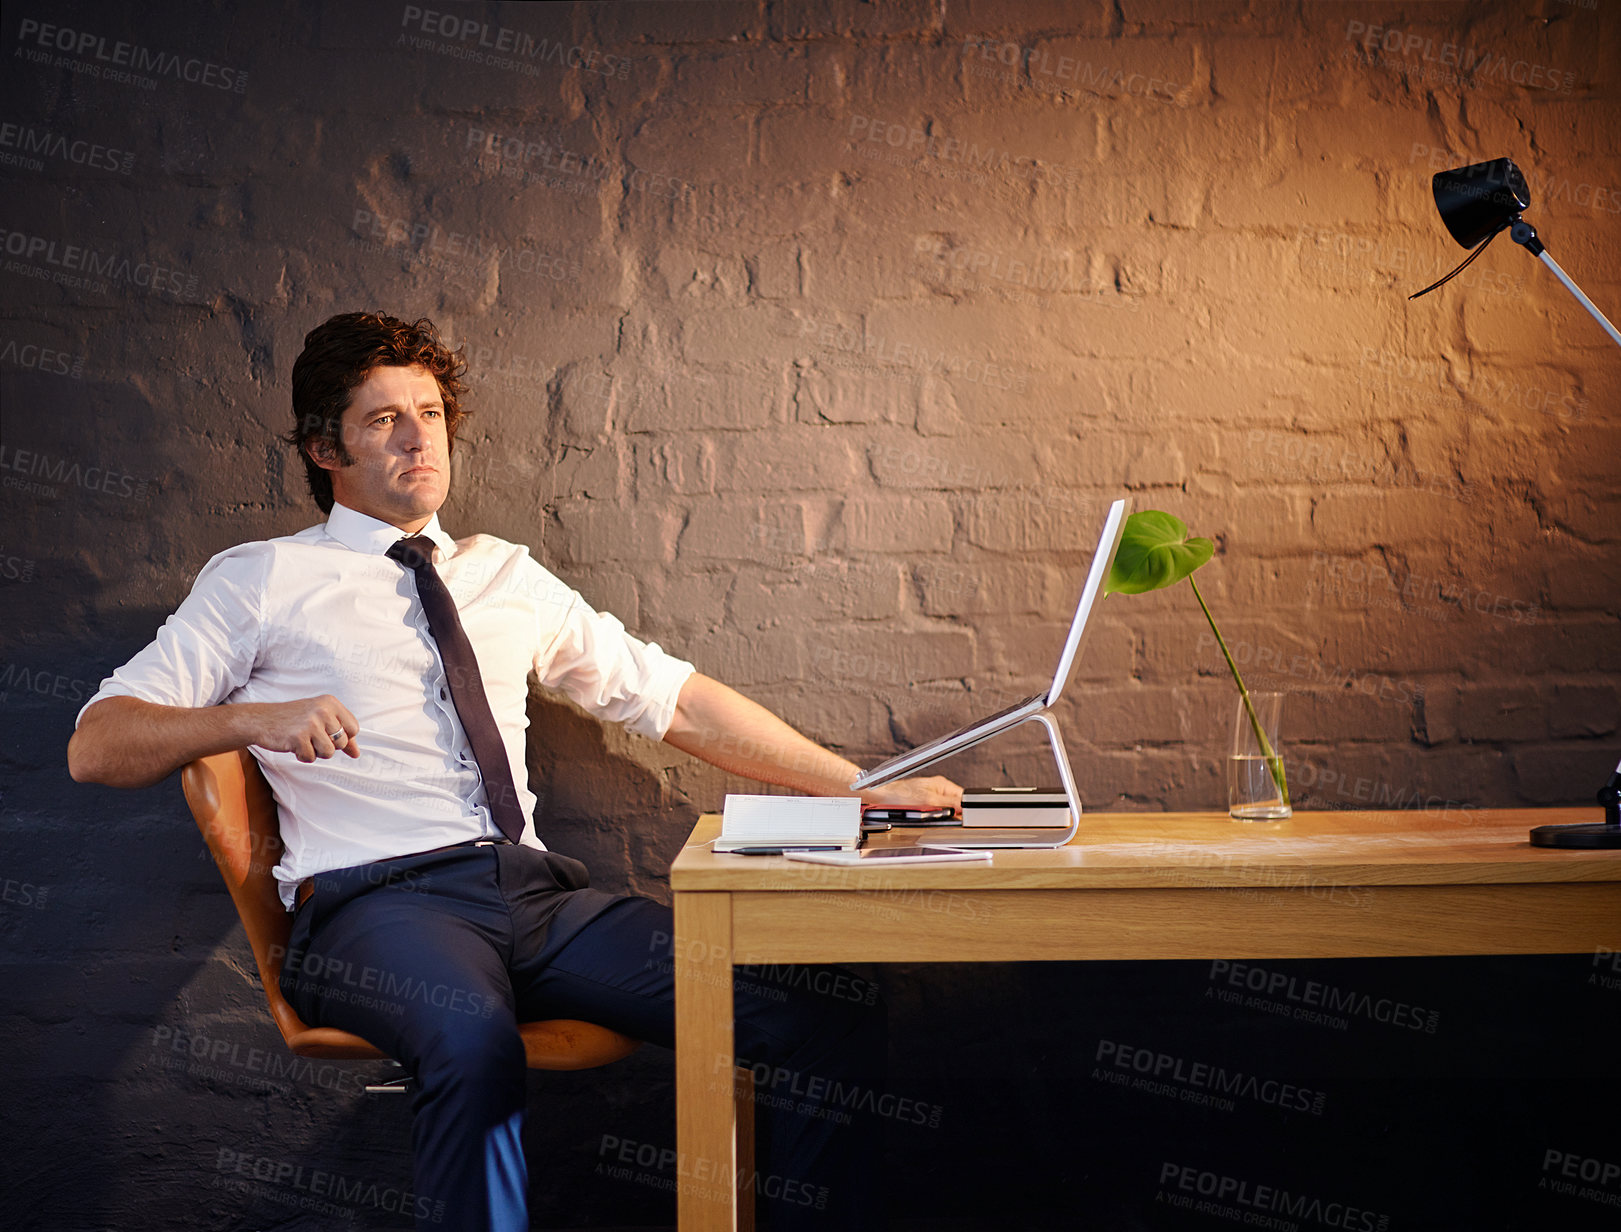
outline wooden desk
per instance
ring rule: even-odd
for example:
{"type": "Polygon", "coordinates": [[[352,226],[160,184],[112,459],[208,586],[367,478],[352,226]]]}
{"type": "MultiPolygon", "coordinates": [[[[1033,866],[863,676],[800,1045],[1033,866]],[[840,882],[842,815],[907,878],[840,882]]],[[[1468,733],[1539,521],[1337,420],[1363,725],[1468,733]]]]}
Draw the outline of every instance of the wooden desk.
{"type": "MultiPolygon", "coordinates": [[[[713,1082],[735,1057],[732,1027],[732,965],[757,963],[1077,960],[1082,959],[1255,959],[1590,952],[1598,945],[1621,951],[1621,852],[1532,849],[1526,834],[1535,825],[1601,819],[1597,809],[1449,809],[1439,816],[1421,811],[1299,813],[1284,823],[1236,823],[1222,813],[1088,814],[1074,843],[1057,851],[997,851],[991,865],[843,868],[764,857],[717,856],[702,845],[719,833],[719,816],[704,815],[672,866],[676,939],[678,1150],[691,1175],[735,1176],[736,1129],[731,1087],[713,1082]]],[[[740,1225],[735,1190],[724,1184],[681,1185],[678,1223],[683,1232],[729,1232],[740,1225]]],[[[909,844],[917,830],[875,836],[872,845],[909,844]]]]}

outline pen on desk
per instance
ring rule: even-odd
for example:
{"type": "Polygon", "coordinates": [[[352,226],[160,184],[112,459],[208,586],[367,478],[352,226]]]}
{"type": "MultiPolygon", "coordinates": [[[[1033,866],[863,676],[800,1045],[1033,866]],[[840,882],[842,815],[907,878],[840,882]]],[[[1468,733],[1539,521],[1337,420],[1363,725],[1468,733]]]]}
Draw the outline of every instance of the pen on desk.
{"type": "Polygon", "coordinates": [[[772,846],[737,848],[732,849],[725,854],[755,855],[779,855],[789,851],[798,852],[824,851],[839,850],[839,845],[819,845],[815,846],[798,846],[778,847],[772,846]]]}

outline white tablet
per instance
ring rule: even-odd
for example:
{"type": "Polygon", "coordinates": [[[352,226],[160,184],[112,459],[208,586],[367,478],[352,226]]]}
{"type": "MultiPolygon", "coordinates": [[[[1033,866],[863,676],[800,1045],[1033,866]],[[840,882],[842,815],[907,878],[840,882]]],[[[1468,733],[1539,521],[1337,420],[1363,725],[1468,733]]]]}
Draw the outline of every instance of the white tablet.
{"type": "Polygon", "coordinates": [[[911,846],[907,847],[883,847],[865,851],[789,851],[784,853],[789,860],[845,866],[878,864],[885,866],[963,862],[991,862],[990,851],[966,851],[944,850],[911,846]]]}

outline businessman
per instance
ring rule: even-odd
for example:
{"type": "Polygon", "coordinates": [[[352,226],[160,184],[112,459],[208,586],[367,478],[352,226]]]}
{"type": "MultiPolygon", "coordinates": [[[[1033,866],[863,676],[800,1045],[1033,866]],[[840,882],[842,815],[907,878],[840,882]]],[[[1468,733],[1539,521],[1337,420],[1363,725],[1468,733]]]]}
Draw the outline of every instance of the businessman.
{"type": "MultiPolygon", "coordinates": [[[[422,1229],[527,1230],[527,1171],[521,1147],[526,1071],[518,1022],[534,1018],[577,1017],[671,1047],[674,1017],[670,911],[649,900],[594,891],[582,864],[547,848],[535,830],[524,753],[529,673],[593,712],[735,773],[809,794],[846,794],[858,767],[803,737],[772,714],[598,612],[516,545],[484,534],[452,539],[437,518],[448,493],[465,366],[428,321],[350,312],[310,331],[292,372],[295,445],[325,522],[287,537],[243,544],[214,556],[154,641],[111,676],[81,712],[67,754],[74,779],[128,787],[152,785],[194,758],[249,746],[276,794],[286,852],[274,872],[294,925],[281,987],[305,1021],[359,1033],[417,1076],[412,1147],[422,1229]],[[373,982],[425,995],[353,996],[355,972],[374,972],[373,982]]],[[[872,998],[816,994],[846,981],[749,981],[733,994],[739,1056],[802,1075],[811,1092],[875,1091],[883,1083],[883,1019],[872,998]]],[[[765,1113],[775,1154],[760,1170],[787,1182],[767,1191],[777,1227],[876,1227],[880,1214],[869,1190],[873,1126],[811,1099],[765,1113]]],[[[869,801],[917,807],[958,805],[961,788],[939,777],[903,781],[869,794],[869,801]]]]}

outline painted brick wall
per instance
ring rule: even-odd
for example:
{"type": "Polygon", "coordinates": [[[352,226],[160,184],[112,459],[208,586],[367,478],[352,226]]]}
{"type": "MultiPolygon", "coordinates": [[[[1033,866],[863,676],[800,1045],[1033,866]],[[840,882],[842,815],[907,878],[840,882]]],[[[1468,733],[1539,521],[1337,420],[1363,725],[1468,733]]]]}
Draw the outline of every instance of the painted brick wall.
{"type": "MultiPolygon", "coordinates": [[[[1621,355],[1539,263],[1503,240],[1441,292],[1406,301],[1460,259],[1428,196],[1434,170],[1508,154],[1530,178],[1533,220],[1553,255],[1601,306],[1621,316],[1621,12],[1605,0],[1401,4],[1194,0],[409,5],[389,2],[133,6],[80,1],[6,7],[0,124],[3,663],[5,958],[16,1124],[43,1123],[5,1221],[38,1227],[323,1226],[276,1195],[221,1194],[220,1149],[400,1180],[406,1115],[300,1074],[267,1088],[243,1050],[274,1047],[238,932],[171,783],[133,794],[72,785],[61,756],[77,707],[171,612],[210,553],[317,520],[287,448],[288,372],[306,331],[332,313],[366,307],[433,318],[469,354],[472,390],[446,528],[522,540],[593,603],[865,762],[1034,690],[1051,668],[1106,503],[1126,491],[1219,544],[1202,583],[1251,687],[1288,689],[1285,747],[1301,806],[1400,805],[1456,816],[1471,807],[1589,801],[1620,753],[1621,355]]],[[[1187,588],[1106,602],[1061,717],[1088,808],[1218,808],[1232,685],[1187,588]]],[[[548,840],[587,859],[601,884],[664,897],[663,870],[693,820],[735,782],[536,693],[530,760],[548,840]]],[[[658,1186],[592,1179],[603,1137],[667,1143],[668,1061],[645,1056],[608,1075],[538,1079],[537,1208],[577,1225],[668,1219],[658,1186]]],[[[1057,1018],[997,1044],[1027,1054],[1124,1030],[1087,1006],[1102,982],[1062,996],[1017,974],[894,975],[897,1023],[921,1032],[941,1004],[1061,1004],[1057,1018]]],[[[1137,1007],[1166,1005],[1178,1049],[1234,1056],[1256,1032],[1242,1015],[1183,1005],[1178,975],[1136,970],[1137,1007]]],[[[1467,1062],[1490,1042],[1464,1028],[1480,968],[1441,965],[1410,995],[1453,1007],[1451,1047],[1467,1062]]],[[[1599,1012],[1548,966],[1486,967],[1504,998],[1599,1012]]],[[[1363,1040],[1336,1074],[1306,1076],[1346,1094],[1373,1073],[1429,1073],[1434,1059],[1363,1040]]],[[[977,782],[1046,778],[1039,744],[1019,736],[955,769],[977,782]]],[[[971,1104],[946,1048],[906,1069],[918,1092],[964,1115],[971,1104]]],[[[1361,1140],[1380,1117],[1355,1102],[1314,1141],[1361,1140]]],[[[1426,1191],[1374,1189],[1415,1225],[1430,1217],[1426,1191]]],[[[1491,1213],[1539,1201],[1528,1184],[1479,1199],[1491,1213]]],[[[1441,1115],[1455,1128],[1479,1119],[1455,1090],[1441,1115]]],[[[965,1140],[903,1132],[897,1152],[965,1140]]]]}

